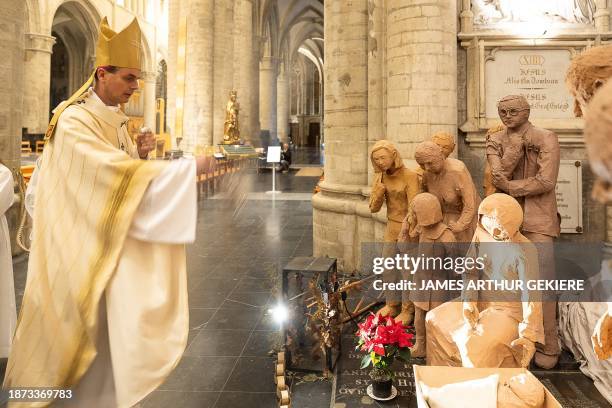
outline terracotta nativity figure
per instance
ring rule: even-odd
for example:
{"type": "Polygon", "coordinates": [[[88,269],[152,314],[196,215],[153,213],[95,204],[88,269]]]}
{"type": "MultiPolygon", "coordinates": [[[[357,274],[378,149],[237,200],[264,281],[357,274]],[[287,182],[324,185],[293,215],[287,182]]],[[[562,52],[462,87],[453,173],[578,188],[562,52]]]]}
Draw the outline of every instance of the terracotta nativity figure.
{"type": "MultiPolygon", "coordinates": [[[[403,163],[399,152],[391,142],[384,140],[380,140],[373,146],[370,157],[375,172],[375,176],[370,198],[369,207],[372,213],[379,212],[382,206],[386,201],[387,213],[387,222],[384,236],[383,257],[394,257],[397,252],[397,240],[401,229],[402,223],[408,212],[409,204],[419,191],[419,181],[416,173],[406,168],[403,163]]],[[[385,315],[390,315],[406,324],[412,321],[414,312],[412,303],[408,299],[408,293],[401,294],[396,291],[390,290],[385,292],[386,300],[386,306],[379,312],[385,315]]],[[[383,282],[396,282],[400,280],[399,272],[395,269],[387,269],[383,274],[383,282]]]]}

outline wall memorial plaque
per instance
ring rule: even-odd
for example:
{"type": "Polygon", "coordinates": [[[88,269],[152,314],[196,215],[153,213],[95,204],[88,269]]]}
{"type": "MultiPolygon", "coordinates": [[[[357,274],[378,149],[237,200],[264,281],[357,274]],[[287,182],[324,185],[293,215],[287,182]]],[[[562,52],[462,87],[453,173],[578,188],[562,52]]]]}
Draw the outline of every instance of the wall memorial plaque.
{"type": "Polygon", "coordinates": [[[583,232],[582,215],[582,165],[580,161],[570,160],[561,160],[558,178],[557,180],[556,191],[558,211],[561,216],[561,233],[579,233],[583,232]]]}
{"type": "Polygon", "coordinates": [[[486,118],[498,118],[497,103],[503,96],[515,94],[523,95],[528,101],[531,107],[531,118],[546,119],[573,119],[573,99],[567,90],[564,81],[566,72],[570,64],[571,54],[569,50],[559,49],[515,49],[507,50],[499,49],[492,51],[491,56],[486,59],[485,68],[486,118]]]}

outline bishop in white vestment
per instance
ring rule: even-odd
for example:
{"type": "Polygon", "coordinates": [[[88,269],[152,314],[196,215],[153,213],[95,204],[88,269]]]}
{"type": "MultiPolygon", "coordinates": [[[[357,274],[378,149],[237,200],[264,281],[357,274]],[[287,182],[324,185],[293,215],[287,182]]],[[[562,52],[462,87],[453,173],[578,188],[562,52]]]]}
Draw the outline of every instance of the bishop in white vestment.
{"type": "MultiPolygon", "coordinates": [[[[59,108],[51,122],[35,183],[26,200],[33,211],[32,241],[26,288],[4,382],[4,388],[44,387],[71,389],[73,398],[55,401],[53,406],[127,408],[134,406],[160,385],[179,362],[187,342],[188,320],[185,244],[194,240],[196,220],[196,162],[192,159],[169,162],[141,160],[139,152],[127,133],[127,118],[118,107],[103,101],[109,99],[102,85],[91,88],[91,80],[59,108]]],[[[124,73],[140,66],[135,54],[140,43],[140,31],[136,20],[121,33],[114,33],[103,19],[96,55],[96,75],[109,75],[109,81],[135,81],[124,73]]],[[[45,407],[50,401],[8,404],[17,407],[45,407]]]]}

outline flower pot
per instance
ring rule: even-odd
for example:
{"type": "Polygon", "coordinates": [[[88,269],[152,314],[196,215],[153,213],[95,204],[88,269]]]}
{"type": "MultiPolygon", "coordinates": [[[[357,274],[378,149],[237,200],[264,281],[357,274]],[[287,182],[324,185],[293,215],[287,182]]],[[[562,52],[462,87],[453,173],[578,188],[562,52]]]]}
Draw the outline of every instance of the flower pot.
{"type": "Polygon", "coordinates": [[[372,390],[375,397],[383,399],[386,399],[390,397],[392,393],[392,384],[393,382],[391,378],[385,380],[372,380],[372,390]]]}

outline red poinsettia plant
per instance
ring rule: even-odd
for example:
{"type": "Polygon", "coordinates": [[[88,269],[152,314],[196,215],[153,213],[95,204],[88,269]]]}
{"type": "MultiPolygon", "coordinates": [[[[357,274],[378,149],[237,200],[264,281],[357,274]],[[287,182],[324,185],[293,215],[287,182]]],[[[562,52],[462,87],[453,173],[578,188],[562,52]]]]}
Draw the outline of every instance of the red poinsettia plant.
{"type": "Polygon", "coordinates": [[[362,370],[371,364],[378,376],[392,376],[393,374],[390,368],[394,360],[397,358],[406,362],[410,361],[410,349],[413,345],[413,341],[414,335],[408,331],[408,326],[403,325],[400,321],[396,322],[392,317],[370,314],[363,323],[358,324],[359,329],[357,333],[358,339],[358,344],[355,350],[366,353],[361,362],[362,370]]]}

